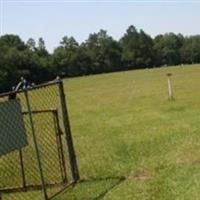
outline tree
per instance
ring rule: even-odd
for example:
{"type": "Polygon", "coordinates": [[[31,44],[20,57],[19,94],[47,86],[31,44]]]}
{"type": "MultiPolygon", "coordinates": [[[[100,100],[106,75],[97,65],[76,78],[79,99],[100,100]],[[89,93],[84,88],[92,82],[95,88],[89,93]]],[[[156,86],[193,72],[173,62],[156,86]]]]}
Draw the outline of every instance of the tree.
{"type": "Polygon", "coordinates": [[[84,44],[83,44],[90,59],[92,61],[91,70],[92,73],[98,73],[116,71],[120,69],[121,65],[121,49],[118,43],[110,36],[109,36],[105,30],[100,30],[98,33],[90,34],[89,37],[84,44]]]}
{"type": "Polygon", "coordinates": [[[21,76],[25,76],[28,80],[36,83],[40,83],[46,81],[51,80],[58,75],[63,77],[80,76],[90,74],[94,74],[132,69],[142,68],[165,65],[176,65],[182,63],[200,63],[200,35],[187,37],[180,34],[169,33],[157,36],[153,39],[146,33],[142,30],[138,30],[132,25],[128,27],[128,28],[122,38],[118,41],[114,40],[105,30],[100,30],[99,32],[90,34],[87,40],[80,44],[72,37],[64,36],[61,41],[59,46],[55,49],[53,53],[49,54],[46,48],[44,39],[40,37],[36,45],[35,39],[30,38],[25,44],[19,36],[10,34],[11,35],[5,35],[0,37],[0,91],[5,91],[10,90],[12,86],[18,82],[21,76]]]}
{"type": "Polygon", "coordinates": [[[44,57],[48,56],[48,51],[46,50],[45,41],[44,42],[43,38],[39,38],[38,41],[38,45],[36,49],[37,54],[42,57],[44,57]]]}
{"type": "Polygon", "coordinates": [[[176,35],[173,33],[169,33],[164,35],[159,35],[155,37],[154,42],[154,48],[153,46],[155,53],[155,64],[159,66],[160,65],[176,65],[181,63],[181,60],[180,51],[182,47],[183,43],[183,37],[181,34],[177,35],[176,35]]]}
{"type": "Polygon", "coordinates": [[[123,37],[120,40],[120,44],[122,48],[122,60],[124,65],[124,69],[128,69],[141,68],[149,67],[153,64],[152,60],[153,50],[153,43],[152,38],[148,35],[142,30],[141,29],[139,33],[137,30],[134,26],[130,26],[127,30],[123,37]]]}
{"type": "Polygon", "coordinates": [[[74,38],[65,36],[66,37],[63,37],[61,42],[60,43],[61,45],[57,48],[54,50],[52,62],[55,67],[55,69],[54,73],[56,72],[61,76],[72,76],[76,74],[75,71],[72,66],[73,55],[75,54],[78,48],[78,44],[74,38]]]}
{"type": "Polygon", "coordinates": [[[12,86],[17,84],[20,79],[21,75],[25,77],[29,80],[38,83],[49,80],[51,76],[50,75],[49,67],[50,65],[49,58],[47,57],[40,56],[37,51],[33,51],[34,43],[35,42],[31,39],[26,45],[18,36],[10,35],[5,35],[7,36],[0,37],[0,92],[4,91],[11,90],[12,86]]]}
{"type": "Polygon", "coordinates": [[[61,43],[60,41],[61,46],[65,48],[67,50],[71,49],[78,48],[79,45],[77,41],[72,37],[64,36],[62,39],[61,43]]]}
{"type": "Polygon", "coordinates": [[[28,40],[26,44],[29,50],[34,51],[36,50],[36,43],[34,39],[32,38],[28,39],[28,40]]]}
{"type": "Polygon", "coordinates": [[[187,37],[185,40],[183,45],[181,49],[181,59],[183,63],[187,63],[189,64],[196,63],[200,63],[200,35],[196,35],[196,36],[187,37]]]}
{"type": "Polygon", "coordinates": [[[23,42],[19,36],[11,34],[7,34],[0,37],[0,47],[2,47],[15,48],[18,50],[25,50],[26,46],[24,42],[23,42]]]}

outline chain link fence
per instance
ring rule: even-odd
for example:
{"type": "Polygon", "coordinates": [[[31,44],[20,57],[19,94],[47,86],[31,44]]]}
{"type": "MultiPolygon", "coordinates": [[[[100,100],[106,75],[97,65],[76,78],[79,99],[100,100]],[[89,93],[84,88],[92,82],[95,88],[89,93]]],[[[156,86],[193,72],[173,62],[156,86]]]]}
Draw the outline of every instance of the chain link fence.
{"type": "Polygon", "coordinates": [[[22,200],[43,199],[47,200],[52,199],[60,192],[68,186],[79,180],[79,176],[70,128],[63,85],[62,81],[59,79],[49,83],[37,86],[27,87],[27,83],[23,80],[21,83],[22,89],[0,95],[0,200],[22,200]]]}

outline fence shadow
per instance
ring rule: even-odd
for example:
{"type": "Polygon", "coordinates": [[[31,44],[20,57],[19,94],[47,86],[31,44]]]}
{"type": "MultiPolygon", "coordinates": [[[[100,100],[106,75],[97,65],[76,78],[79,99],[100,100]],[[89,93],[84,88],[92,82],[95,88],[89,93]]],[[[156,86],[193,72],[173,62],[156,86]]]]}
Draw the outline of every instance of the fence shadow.
{"type": "Polygon", "coordinates": [[[119,185],[124,181],[125,181],[125,177],[121,176],[116,176],[118,177],[109,176],[111,177],[95,178],[83,179],[76,184],[66,190],[62,192],[56,200],[63,200],[66,198],[70,200],[100,200],[104,198],[106,194],[119,185]]]}

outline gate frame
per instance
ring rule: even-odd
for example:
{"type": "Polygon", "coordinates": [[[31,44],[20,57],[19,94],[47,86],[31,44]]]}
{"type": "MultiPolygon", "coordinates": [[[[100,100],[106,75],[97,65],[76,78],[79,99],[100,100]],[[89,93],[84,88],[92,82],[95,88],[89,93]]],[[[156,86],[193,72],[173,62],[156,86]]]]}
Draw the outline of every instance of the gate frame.
{"type": "MultiPolygon", "coordinates": [[[[22,77],[20,82],[15,88],[15,90],[9,92],[1,93],[0,98],[14,96],[14,99],[18,93],[24,93],[26,102],[27,110],[26,114],[28,114],[30,123],[33,141],[34,143],[36,159],[37,159],[39,173],[40,175],[41,185],[25,185],[25,179],[24,168],[22,152],[23,151],[19,150],[20,166],[21,166],[22,186],[4,189],[0,189],[0,200],[2,199],[2,194],[5,194],[19,192],[25,192],[35,190],[43,190],[44,200],[48,200],[52,199],[64,190],[69,186],[78,182],[80,178],[77,161],[74,147],[72,135],[70,125],[69,117],[67,107],[67,102],[62,79],[58,77],[54,80],[49,82],[37,85],[32,86],[28,85],[28,82],[22,77]],[[42,164],[40,158],[40,154],[37,142],[33,120],[32,115],[34,112],[31,107],[29,100],[29,96],[28,95],[29,91],[46,87],[53,85],[57,85],[58,87],[60,105],[62,118],[63,128],[63,132],[65,137],[67,152],[69,158],[70,164],[70,169],[72,176],[72,181],[68,183],[64,184],[64,188],[52,196],[48,198],[47,192],[47,188],[51,188],[51,187],[63,185],[62,183],[56,184],[45,184],[43,171],[42,164]]],[[[57,115],[55,121],[58,116],[57,110],[53,109],[52,110],[53,115],[57,115]]]]}

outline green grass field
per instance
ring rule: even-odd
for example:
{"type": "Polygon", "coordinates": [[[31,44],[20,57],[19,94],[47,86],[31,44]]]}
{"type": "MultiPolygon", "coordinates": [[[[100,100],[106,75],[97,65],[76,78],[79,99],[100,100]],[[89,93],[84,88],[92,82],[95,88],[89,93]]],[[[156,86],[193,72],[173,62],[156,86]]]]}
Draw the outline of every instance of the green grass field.
{"type": "MultiPolygon", "coordinates": [[[[62,193],[56,200],[160,200],[199,200],[200,182],[200,65],[141,70],[107,74],[68,79],[65,80],[65,88],[75,148],[77,156],[81,178],[80,182],[62,193]],[[166,73],[173,73],[172,79],[175,101],[168,102],[166,73]]],[[[14,199],[24,200],[22,196],[18,198],[15,193],[14,199]]],[[[31,194],[36,197],[36,193],[31,194]]]]}
{"type": "Polygon", "coordinates": [[[124,72],[69,79],[65,81],[65,86],[68,99],[68,104],[71,124],[81,177],[86,180],[70,188],[61,196],[56,199],[63,200],[103,199],[110,200],[122,200],[126,199],[135,200],[193,200],[200,199],[199,190],[200,192],[200,65],[192,65],[194,66],[175,67],[147,70],[141,70],[124,72]],[[168,72],[173,72],[173,85],[175,101],[169,102],[167,99],[167,83],[165,74],[168,72]]]}

